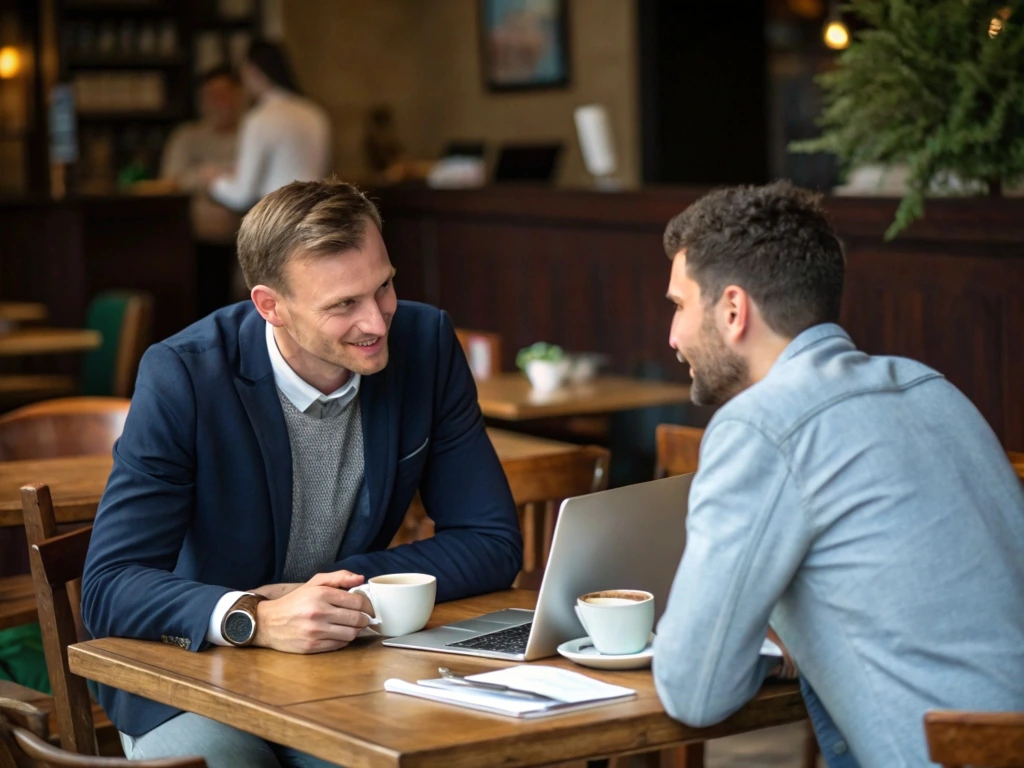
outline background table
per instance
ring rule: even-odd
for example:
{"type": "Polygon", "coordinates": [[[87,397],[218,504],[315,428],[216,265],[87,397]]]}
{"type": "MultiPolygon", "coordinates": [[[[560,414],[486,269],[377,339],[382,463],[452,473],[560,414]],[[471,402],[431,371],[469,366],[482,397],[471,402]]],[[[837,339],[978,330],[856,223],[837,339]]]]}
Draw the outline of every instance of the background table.
{"type": "Polygon", "coordinates": [[[97,455],[8,462],[0,462],[0,527],[22,526],[22,514],[20,488],[24,485],[32,483],[44,483],[48,485],[57,510],[57,521],[63,523],[90,520],[104,490],[112,465],[112,457],[108,455],[97,455]]]}
{"type": "MultiPolygon", "coordinates": [[[[192,711],[351,768],[464,768],[497,765],[513,768],[662,748],[688,741],[719,737],[799,720],[807,716],[796,684],[772,684],[725,722],[707,729],[690,728],[667,717],[658,699],[650,670],[608,672],[581,668],[558,656],[544,662],[638,690],[636,700],[530,721],[482,713],[383,691],[384,681],[392,676],[411,681],[436,677],[439,664],[465,675],[509,666],[510,662],[383,647],[379,639],[361,639],[340,652],[303,656],[258,649],[212,648],[196,654],[157,642],[110,638],[72,645],[68,654],[72,672],[174,706],[192,711]]],[[[515,590],[436,606],[430,623],[431,627],[505,607],[534,607],[537,593],[515,590]]]]}
{"type": "Polygon", "coordinates": [[[13,323],[31,321],[45,321],[49,315],[46,304],[30,302],[19,302],[1,301],[0,306],[0,321],[13,323]]]}
{"type": "Polygon", "coordinates": [[[12,332],[0,334],[0,356],[8,356],[69,353],[89,351],[100,347],[102,337],[98,331],[85,329],[31,328],[11,331],[12,332]]]}
{"type": "Polygon", "coordinates": [[[519,373],[503,373],[477,383],[478,399],[483,414],[487,417],[511,421],[541,418],[603,414],[653,406],[685,403],[689,401],[690,389],[688,385],[648,381],[616,376],[599,376],[589,382],[564,387],[548,393],[535,392],[526,377],[519,373]]]}
{"type": "MultiPolygon", "coordinates": [[[[26,461],[0,462],[0,527],[22,525],[20,488],[27,483],[44,483],[50,486],[52,496],[58,512],[58,522],[78,522],[92,518],[87,513],[89,506],[99,503],[112,467],[112,456],[100,455],[26,461]]],[[[576,450],[576,445],[495,429],[488,429],[488,434],[494,445],[499,458],[503,460],[556,454],[576,450]]]]}

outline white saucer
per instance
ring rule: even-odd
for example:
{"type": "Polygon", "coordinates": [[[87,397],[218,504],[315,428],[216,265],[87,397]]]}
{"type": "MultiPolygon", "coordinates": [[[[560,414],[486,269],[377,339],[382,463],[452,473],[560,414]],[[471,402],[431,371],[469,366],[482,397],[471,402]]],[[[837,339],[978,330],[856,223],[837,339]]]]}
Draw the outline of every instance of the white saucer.
{"type": "Polygon", "coordinates": [[[597,651],[589,637],[584,637],[562,643],[557,649],[558,653],[576,663],[581,665],[598,669],[613,670],[639,669],[649,667],[653,657],[653,644],[654,634],[652,633],[651,640],[643,650],[637,653],[624,655],[604,655],[597,651]]]}

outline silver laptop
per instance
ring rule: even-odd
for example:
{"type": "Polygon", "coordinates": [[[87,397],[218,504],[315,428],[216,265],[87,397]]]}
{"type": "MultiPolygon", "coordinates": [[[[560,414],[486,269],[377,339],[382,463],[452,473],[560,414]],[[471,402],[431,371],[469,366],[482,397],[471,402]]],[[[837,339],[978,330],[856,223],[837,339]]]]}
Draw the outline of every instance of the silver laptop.
{"type": "Polygon", "coordinates": [[[384,641],[386,646],[515,660],[532,660],[554,655],[559,644],[586,635],[573,610],[577,597],[588,592],[606,589],[642,589],[654,594],[656,621],[662,613],[684,549],[687,505],[692,475],[684,475],[567,499],[562,503],[535,611],[510,609],[384,641]]]}

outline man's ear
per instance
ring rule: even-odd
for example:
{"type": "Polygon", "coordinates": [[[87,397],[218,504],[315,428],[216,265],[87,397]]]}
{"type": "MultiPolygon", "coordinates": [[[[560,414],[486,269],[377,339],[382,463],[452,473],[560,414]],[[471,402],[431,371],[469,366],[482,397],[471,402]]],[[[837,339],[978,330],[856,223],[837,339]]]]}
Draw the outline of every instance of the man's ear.
{"type": "Polygon", "coordinates": [[[724,339],[737,343],[743,340],[749,329],[752,309],[749,294],[741,287],[734,285],[729,285],[723,291],[718,308],[719,321],[724,339]]]}
{"type": "Polygon", "coordinates": [[[251,292],[251,298],[261,316],[268,322],[277,327],[281,327],[284,323],[281,313],[285,309],[282,305],[280,294],[270,287],[263,285],[256,285],[251,292]]]}

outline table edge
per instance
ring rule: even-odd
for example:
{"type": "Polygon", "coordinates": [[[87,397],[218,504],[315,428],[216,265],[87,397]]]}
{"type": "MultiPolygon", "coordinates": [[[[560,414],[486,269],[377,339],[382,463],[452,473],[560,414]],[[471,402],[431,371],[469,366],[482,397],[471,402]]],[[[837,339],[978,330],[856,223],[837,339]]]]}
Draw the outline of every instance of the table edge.
{"type": "MultiPolygon", "coordinates": [[[[350,765],[345,768],[396,768],[399,764],[400,754],[374,743],[354,737],[289,712],[286,706],[275,707],[196,679],[180,675],[179,685],[191,692],[194,697],[200,697],[211,703],[229,703],[228,716],[218,720],[238,729],[266,738],[266,730],[257,734],[246,726],[251,722],[245,715],[249,712],[272,716],[280,721],[287,721],[308,731],[315,731],[349,751],[362,753],[368,759],[346,760],[350,765]],[[217,697],[209,691],[213,688],[221,692],[217,697]]],[[[175,696],[154,696],[154,691],[147,689],[142,693],[142,686],[133,685],[131,679],[119,679],[116,685],[108,679],[103,679],[103,669],[97,669],[93,664],[113,663],[125,657],[112,651],[80,643],[68,646],[68,664],[72,673],[178,709],[183,708],[175,696]]],[[[159,668],[132,659],[133,671],[155,681],[162,679],[163,673],[159,668]]],[[[289,744],[275,736],[272,740],[300,749],[330,762],[332,757],[317,754],[296,743],[289,744]]]]}

